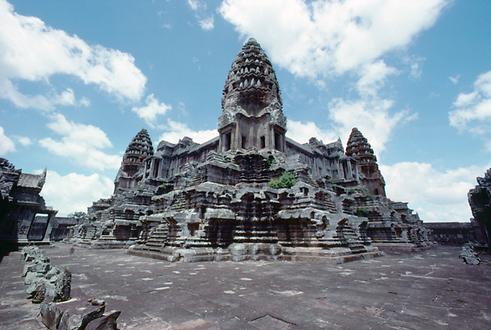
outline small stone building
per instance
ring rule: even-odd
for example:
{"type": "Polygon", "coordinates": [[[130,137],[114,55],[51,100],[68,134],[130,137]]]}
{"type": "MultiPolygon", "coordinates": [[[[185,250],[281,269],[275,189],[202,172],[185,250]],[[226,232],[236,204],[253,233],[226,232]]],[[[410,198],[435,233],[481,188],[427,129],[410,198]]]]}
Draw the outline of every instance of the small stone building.
{"type": "Polygon", "coordinates": [[[7,160],[0,157],[0,243],[3,247],[10,248],[13,246],[31,243],[49,243],[52,222],[51,221],[58,211],[46,206],[43,198],[40,194],[46,179],[46,170],[40,174],[35,174],[23,173],[21,169],[17,169],[7,160]]]}

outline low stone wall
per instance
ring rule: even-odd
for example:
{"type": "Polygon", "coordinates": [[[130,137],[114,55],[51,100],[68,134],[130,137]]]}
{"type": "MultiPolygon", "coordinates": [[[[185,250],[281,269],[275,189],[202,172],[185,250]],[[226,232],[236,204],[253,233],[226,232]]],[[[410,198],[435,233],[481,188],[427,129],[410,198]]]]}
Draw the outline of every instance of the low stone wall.
{"type": "Polygon", "coordinates": [[[40,303],[40,318],[42,323],[49,329],[69,330],[76,329],[80,330],[99,329],[117,329],[117,319],[121,312],[119,311],[112,311],[105,314],[105,301],[97,299],[91,299],[87,302],[81,302],[76,299],[70,299],[71,287],[71,274],[69,270],[51,265],[50,260],[38,247],[29,246],[22,249],[22,254],[24,262],[24,266],[22,275],[26,286],[26,292],[33,303],[40,303]],[[79,314],[82,309],[84,314],[79,314]]]}
{"type": "Polygon", "coordinates": [[[460,246],[469,242],[478,242],[483,244],[486,241],[481,228],[477,222],[467,222],[463,223],[453,222],[442,222],[440,223],[424,223],[425,227],[430,230],[430,240],[437,242],[443,245],[451,245],[460,246]]]}

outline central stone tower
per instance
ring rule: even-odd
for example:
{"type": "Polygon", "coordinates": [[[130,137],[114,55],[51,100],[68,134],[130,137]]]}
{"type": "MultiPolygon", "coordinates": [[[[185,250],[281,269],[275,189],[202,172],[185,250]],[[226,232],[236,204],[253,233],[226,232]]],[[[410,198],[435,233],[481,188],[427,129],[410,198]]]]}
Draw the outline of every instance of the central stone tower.
{"type": "Polygon", "coordinates": [[[283,114],[279,86],[272,65],[264,51],[255,39],[250,38],[244,45],[234,61],[226,80],[223,93],[222,104],[222,113],[219,118],[218,129],[220,135],[218,152],[223,152],[243,150],[276,150],[280,152],[285,152],[286,119],[283,114]]]}

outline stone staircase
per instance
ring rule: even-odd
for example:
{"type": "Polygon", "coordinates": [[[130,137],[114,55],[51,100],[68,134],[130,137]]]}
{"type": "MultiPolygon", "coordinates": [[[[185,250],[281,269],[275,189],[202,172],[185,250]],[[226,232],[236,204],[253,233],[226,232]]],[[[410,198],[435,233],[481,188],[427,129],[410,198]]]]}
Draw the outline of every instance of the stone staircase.
{"type": "Polygon", "coordinates": [[[149,250],[150,251],[159,252],[164,245],[165,245],[168,240],[169,230],[167,222],[162,224],[158,225],[152,232],[149,236],[147,241],[144,246],[139,247],[139,249],[149,250]]]}
{"type": "Polygon", "coordinates": [[[342,223],[338,225],[337,232],[337,238],[349,248],[354,253],[362,253],[367,251],[362,241],[358,237],[350,225],[346,223],[342,223]]]}

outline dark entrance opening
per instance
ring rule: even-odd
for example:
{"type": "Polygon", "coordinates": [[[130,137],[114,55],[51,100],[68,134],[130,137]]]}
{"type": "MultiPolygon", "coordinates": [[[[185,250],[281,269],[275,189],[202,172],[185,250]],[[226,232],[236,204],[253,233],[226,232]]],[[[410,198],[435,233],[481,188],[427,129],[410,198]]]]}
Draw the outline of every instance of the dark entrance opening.
{"type": "Polygon", "coordinates": [[[226,151],[230,150],[231,146],[231,133],[229,132],[230,133],[226,133],[224,137],[224,150],[226,151]]]}
{"type": "Polygon", "coordinates": [[[275,132],[274,135],[275,145],[275,149],[281,151],[282,151],[281,146],[281,135],[279,133],[275,132]]]}

